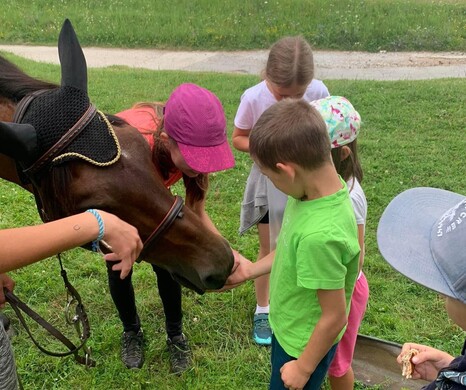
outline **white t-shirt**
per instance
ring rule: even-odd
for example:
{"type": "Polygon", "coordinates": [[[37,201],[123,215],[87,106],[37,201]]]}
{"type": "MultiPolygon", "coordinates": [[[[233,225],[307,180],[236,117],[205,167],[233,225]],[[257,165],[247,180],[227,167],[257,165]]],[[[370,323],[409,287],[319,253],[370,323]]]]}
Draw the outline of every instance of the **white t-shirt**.
{"type": "MultiPolygon", "coordinates": [[[[235,127],[242,130],[251,130],[255,124],[265,110],[277,102],[277,101],[266,85],[266,81],[265,80],[246,90],[241,97],[241,101],[236,114],[234,122],[235,127]]],[[[309,102],[329,96],[329,91],[323,82],[319,80],[313,79],[306,90],[303,99],[309,102]]]]}
{"type": "MultiPolygon", "coordinates": [[[[283,214],[284,206],[286,202],[286,195],[277,190],[277,196],[284,198],[283,205],[279,202],[278,209],[273,207],[271,200],[264,199],[264,192],[270,197],[268,187],[273,186],[273,184],[268,185],[269,179],[265,178],[253,165],[246,186],[243,197],[240,218],[240,225],[239,232],[242,234],[251,227],[255,225],[268,211],[272,213],[276,211],[280,214],[274,219],[280,222],[277,228],[277,236],[280,227],[283,214]]],[[[241,101],[236,114],[234,122],[235,127],[242,130],[251,130],[264,111],[278,101],[275,98],[268,88],[265,80],[246,90],[241,97],[241,101]]],[[[305,93],[302,98],[308,102],[329,96],[329,91],[323,82],[314,78],[307,88],[305,93]]],[[[274,237],[273,227],[270,224],[271,232],[271,237],[274,237]]],[[[269,215],[269,220],[271,220],[272,215],[269,215]]]]}
{"type": "Polygon", "coordinates": [[[347,181],[347,185],[350,196],[355,214],[357,224],[366,226],[367,212],[367,201],[363,190],[360,184],[357,179],[351,178],[347,181]]]}

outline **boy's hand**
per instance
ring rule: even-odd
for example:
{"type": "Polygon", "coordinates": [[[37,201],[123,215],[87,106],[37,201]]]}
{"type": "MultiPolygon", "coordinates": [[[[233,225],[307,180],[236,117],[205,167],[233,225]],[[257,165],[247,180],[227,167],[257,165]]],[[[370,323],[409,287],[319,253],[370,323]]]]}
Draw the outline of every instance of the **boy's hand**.
{"type": "Polygon", "coordinates": [[[299,364],[298,360],[293,360],[286,363],[280,368],[281,378],[284,383],[285,388],[296,390],[301,390],[306,384],[310,378],[310,374],[304,370],[302,368],[299,364]]]}
{"type": "Polygon", "coordinates": [[[220,292],[232,289],[238,286],[246,281],[250,279],[250,268],[253,263],[247,259],[235,250],[233,250],[234,258],[234,265],[231,273],[224,285],[220,290],[214,290],[220,292]]]}

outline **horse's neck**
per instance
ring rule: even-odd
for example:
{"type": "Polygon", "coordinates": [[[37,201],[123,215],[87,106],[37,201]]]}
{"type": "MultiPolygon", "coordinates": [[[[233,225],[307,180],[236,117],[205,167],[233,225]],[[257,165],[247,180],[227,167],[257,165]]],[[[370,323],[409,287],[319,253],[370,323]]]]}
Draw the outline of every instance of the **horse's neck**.
{"type": "Polygon", "coordinates": [[[0,121],[8,122],[12,122],[14,114],[16,106],[12,101],[4,97],[0,97],[0,121]]]}

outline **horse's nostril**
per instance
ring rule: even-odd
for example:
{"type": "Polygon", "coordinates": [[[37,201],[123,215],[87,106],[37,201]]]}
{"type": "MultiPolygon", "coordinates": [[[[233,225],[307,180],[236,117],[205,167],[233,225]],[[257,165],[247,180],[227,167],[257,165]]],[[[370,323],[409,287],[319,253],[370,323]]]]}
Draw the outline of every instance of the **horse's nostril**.
{"type": "Polygon", "coordinates": [[[210,290],[214,290],[222,288],[224,286],[227,276],[223,274],[222,275],[218,274],[214,275],[209,275],[209,276],[205,278],[204,283],[207,289],[210,290]]]}

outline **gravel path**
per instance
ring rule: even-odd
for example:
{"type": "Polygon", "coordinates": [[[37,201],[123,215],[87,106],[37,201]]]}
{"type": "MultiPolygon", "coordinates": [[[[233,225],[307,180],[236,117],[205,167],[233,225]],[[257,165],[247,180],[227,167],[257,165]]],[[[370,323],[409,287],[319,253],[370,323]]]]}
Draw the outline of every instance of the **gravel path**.
{"type": "MultiPolygon", "coordinates": [[[[316,70],[316,78],[322,79],[383,80],[411,80],[445,78],[466,78],[466,53],[460,52],[382,52],[376,53],[323,51],[315,50],[314,55],[316,70]]],[[[105,67],[115,65],[160,70],[209,71],[229,73],[258,74],[264,68],[268,51],[209,52],[203,51],[171,51],[132,49],[113,49],[89,47],[83,49],[89,67],[105,67]]],[[[33,60],[58,64],[58,56],[56,47],[42,46],[28,46],[0,45],[0,51],[7,51],[33,60]]]]}

